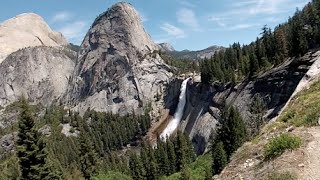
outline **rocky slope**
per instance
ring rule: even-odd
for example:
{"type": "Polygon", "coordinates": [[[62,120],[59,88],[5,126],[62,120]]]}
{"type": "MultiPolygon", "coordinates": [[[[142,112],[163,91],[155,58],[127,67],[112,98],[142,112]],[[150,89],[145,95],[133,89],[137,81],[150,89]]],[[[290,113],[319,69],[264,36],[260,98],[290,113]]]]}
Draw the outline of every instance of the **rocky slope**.
{"type": "MultiPolygon", "coordinates": [[[[251,80],[246,80],[236,86],[229,84],[223,86],[218,84],[216,84],[210,87],[204,86],[198,83],[189,84],[187,91],[187,102],[185,108],[183,117],[181,122],[180,129],[186,131],[192,140],[198,154],[201,154],[206,151],[211,131],[215,129],[220,117],[219,104],[223,98],[226,98],[227,103],[231,104],[238,108],[249,129],[249,133],[254,133],[256,125],[255,119],[255,115],[251,113],[251,108],[255,97],[258,96],[262,98],[266,103],[267,112],[266,117],[268,121],[278,116],[282,110],[292,97],[294,95],[302,89],[306,88],[320,76],[320,51],[311,52],[300,58],[295,58],[289,59],[282,64],[267,71],[266,72],[255,77],[251,80]]],[[[179,96],[179,91],[169,90],[171,93],[170,97],[175,97],[179,96]]],[[[168,108],[174,110],[176,103],[172,103],[168,108]]],[[[176,88],[180,86],[171,85],[170,88],[175,87],[176,88]]]]}
{"type": "Polygon", "coordinates": [[[99,111],[110,111],[123,114],[130,112],[142,113],[143,107],[147,106],[149,102],[153,102],[157,99],[160,100],[166,86],[172,76],[171,68],[165,64],[157,52],[159,48],[153,42],[150,37],[145,31],[141,22],[140,17],[135,9],[129,3],[117,3],[106,12],[102,14],[96,19],[85,37],[80,50],[76,66],[67,95],[67,104],[75,106],[74,109],[82,113],[89,108],[99,111]]]}
{"type": "Polygon", "coordinates": [[[218,121],[220,117],[220,110],[213,105],[212,101],[213,93],[208,93],[210,92],[208,88],[203,86],[199,83],[195,83],[189,85],[187,92],[187,101],[184,112],[183,119],[184,119],[181,124],[180,130],[184,131],[189,134],[189,136],[193,143],[197,154],[202,154],[206,151],[210,136],[212,131],[215,131],[218,121]]]}
{"type": "Polygon", "coordinates": [[[262,130],[260,134],[251,141],[246,143],[232,155],[231,161],[228,165],[216,179],[230,180],[233,179],[267,179],[268,176],[275,174],[289,174],[297,179],[305,180],[312,179],[319,179],[320,175],[318,171],[320,163],[320,156],[319,152],[320,144],[320,115],[319,111],[320,105],[320,91],[319,66],[318,71],[318,76],[310,77],[315,79],[305,88],[299,89],[303,91],[298,93],[288,102],[286,107],[277,120],[266,125],[262,130]],[[298,149],[285,151],[284,153],[270,160],[266,160],[264,151],[267,146],[266,144],[283,133],[293,135],[298,137],[302,140],[302,145],[298,149]]]}
{"type": "Polygon", "coordinates": [[[254,99],[254,96],[259,95],[263,98],[266,103],[267,108],[267,112],[266,116],[269,120],[279,115],[282,109],[290,99],[290,98],[296,89],[303,89],[303,87],[309,85],[305,83],[301,84],[300,85],[300,81],[306,78],[311,79],[319,74],[320,70],[319,71],[320,52],[316,51],[317,52],[310,52],[300,58],[293,58],[289,59],[281,65],[270,70],[258,76],[253,80],[244,82],[237,86],[227,89],[223,92],[215,95],[215,100],[223,94],[227,96],[227,101],[235,105],[240,111],[242,115],[247,121],[248,125],[250,126],[252,114],[251,115],[250,108],[252,103],[254,99]],[[316,71],[316,73],[310,73],[309,69],[312,71],[316,71]],[[314,64],[316,67],[311,68],[314,64]]]}
{"type": "Polygon", "coordinates": [[[27,13],[25,14],[21,14],[14,17],[0,24],[0,63],[10,54],[20,49],[25,47],[44,46],[54,46],[54,47],[67,45],[68,43],[61,33],[55,32],[47,25],[43,18],[36,14],[32,13],[27,13]]]}
{"type": "Polygon", "coordinates": [[[26,96],[31,102],[40,103],[43,105],[49,105],[61,97],[66,92],[68,81],[74,68],[74,60],[70,59],[73,52],[63,49],[59,49],[51,47],[34,47],[32,48],[25,48],[9,55],[0,65],[0,106],[4,107],[17,100],[22,95],[26,96]]]}

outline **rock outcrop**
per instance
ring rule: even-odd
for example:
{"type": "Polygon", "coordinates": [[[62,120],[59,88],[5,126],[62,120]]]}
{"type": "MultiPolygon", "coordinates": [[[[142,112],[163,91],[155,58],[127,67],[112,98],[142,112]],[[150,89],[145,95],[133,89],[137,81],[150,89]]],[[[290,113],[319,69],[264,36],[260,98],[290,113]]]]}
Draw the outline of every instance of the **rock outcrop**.
{"type": "Polygon", "coordinates": [[[0,24],[0,63],[10,54],[22,48],[28,47],[41,46],[51,46],[55,47],[60,46],[64,46],[68,44],[67,40],[63,36],[61,33],[55,32],[52,30],[50,28],[43,19],[43,18],[36,14],[30,13],[21,14],[14,17],[0,24]]]}
{"type": "Polygon", "coordinates": [[[74,105],[74,109],[82,113],[89,108],[99,111],[109,111],[116,113],[125,114],[129,112],[142,113],[143,107],[156,100],[161,101],[161,97],[167,84],[172,76],[171,68],[163,62],[158,53],[158,49],[144,29],[137,11],[129,3],[117,3],[111,7],[108,11],[100,15],[94,22],[85,37],[80,50],[77,63],[69,90],[66,98],[69,104],[74,105]]]}
{"type": "Polygon", "coordinates": [[[13,132],[13,133],[5,135],[0,138],[0,158],[1,158],[7,154],[13,151],[14,151],[15,147],[15,141],[18,137],[17,138],[18,133],[17,132],[13,132]]]}
{"type": "Polygon", "coordinates": [[[159,43],[158,46],[161,51],[167,52],[171,52],[175,51],[174,47],[170,44],[168,43],[159,43]]]}
{"type": "Polygon", "coordinates": [[[49,105],[61,97],[67,89],[68,82],[74,68],[74,61],[69,58],[71,51],[64,49],[58,49],[50,47],[35,47],[31,48],[26,48],[13,53],[6,58],[0,65],[0,106],[4,107],[13,102],[17,101],[22,94],[32,102],[36,103],[40,103],[43,105],[49,105]]]}
{"type": "Polygon", "coordinates": [[[207,146],[211,131],[216,129],[216,126],[219,121],[220,115],[219,109],[215,107],[220,103],[223,98],[226,98],[227,102],[237,107],[245,121],[249,131],[249,133],[255,133],[256,123],[255,115],[251,113],[252,104],[256,96],[258,96],[262,98],[266,104],[266,119],[270,120],[278,116],[281,111],[294,95],[301,90],[307,87],[313,82],[319,79],[320,75],[320,52],[311,52],[300,58],[295,58],[289,59],[282,64],[256,77],[251,80],[247,80],[235,86],[229,85],[219,85],[217,84],[209,88],[204,86],[200,86],[196,83],[188,86],[187,93],[187,101],[179,130],[183,130],[189,134],[190,139],[192,139],[195,149],[198,154],[205,152],[207,146]]]}
{"type": "Polygon", "coordinates": [[[213,93],[210,93],[209,89],[199,83],[189,84],[187,91],[187,102],[184,110],[184,114],[181,122],[180,130],[185,131],[189,136],[194,146],[195,150],[197,154],[203,154],[206,150],[209,140],[210,136],[215,130],[219,120],[220,116],[220,112],[218,108],[212,107],[213,105],[212,101],[213,93]]]}
{"type": "MultiPolygon", "coordinates": [[[[320,56],[319,52],[311,52],[299,58],[293,58],[289,59],[281,65],[270,70],[250,81],[246,81],[242,83],[236,87],[232,87],[228,89],[223,92],[227,97],[227,101],[237,107],[245,120],[246,120],[248,125],[252,124],[252,115],[250,111],[251,105],[256,95],[262,97],[266,104],[267,108],[267,112],[266,116],[269,120],[279,115],[279,114],[285,105],[290,99],[290,98],[297,89],[303,89],[308,83],[301,84],[301,79],[304,83],[303,77],[308,76],[307,73],[313,64],[318,60],[320,56]]],[[[317,76],[319,73],[318,66],[320,66],[316,63],[314,69],[318,70],[312,76],[317,76]]],[[[216,93],[215,97],[217,100],[221,93],[216,93]]]]}

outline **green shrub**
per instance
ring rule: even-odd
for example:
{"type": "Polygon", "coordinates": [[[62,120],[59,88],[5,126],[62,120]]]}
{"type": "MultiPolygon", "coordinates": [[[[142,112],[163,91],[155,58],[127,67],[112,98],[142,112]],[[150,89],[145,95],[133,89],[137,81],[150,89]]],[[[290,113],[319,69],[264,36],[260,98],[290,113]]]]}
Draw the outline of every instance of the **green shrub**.
{"type": "Polygon", "coordinates": [[[69,131],[71,133],[75,133],[75,130],[72,126],[69,131]]]}
{"type": "Polygon", "coordinates": [[[6,180],[19,179],[19,166],[18,159],[14,154],[10,154],[6,156],[8,157],[4,157],[5,158],[4,160],[2,156],[2,158],[0,164],[0,168],[1,180],[6,180]]]}
{"type": "Polygon", "coordinates": [[[318,110],[314,110],[316,111],[312,111],[307,114],[304,118],[305,125],[306,124],[310,126],[316,125],[319,117],[318,113],[319,114],[318,110]]]}
{"type": "Polygon", "coordinates": [[[286,123],[287,122],[291,119],[295,117],[295,112],[293,111],[290,111],[286,112],[284,116],[281,120],[286,123]]]}
{"type": "Polygon", "coordinates": [[[298,137],[291,135],[287,134],[283,134],[273,139],[265,145],[265,157],[268,161],[268,159],[272,159],[279,156],[285,152],[287,150],[293,150],[299,148],[301,144],[301,139],[298,137]]]}
{"type": "Polygon", "coordinates": [[[272,174],[268,176],[267,180],[295,180],[296,178],[288,172],[284,173],[272,173],[272,174]]]}

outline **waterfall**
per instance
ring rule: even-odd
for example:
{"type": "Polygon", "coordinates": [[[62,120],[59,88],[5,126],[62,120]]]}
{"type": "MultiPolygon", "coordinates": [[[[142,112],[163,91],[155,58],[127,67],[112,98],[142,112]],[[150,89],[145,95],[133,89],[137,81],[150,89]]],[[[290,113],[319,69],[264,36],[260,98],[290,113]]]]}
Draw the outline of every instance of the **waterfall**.
{"type": "Polygon", "coordinates": [[[177,128],[180,122],[183,115],[184,108],[186,103],[186,92],[187,82],[188,82],[190,78],[187,78],[182,82],[180,91],[179,102],[175,113],[173,117],[170,121],[166,128],[163,131],[160,136],[160,138],[164,140],[172,134],[177,128]]]}

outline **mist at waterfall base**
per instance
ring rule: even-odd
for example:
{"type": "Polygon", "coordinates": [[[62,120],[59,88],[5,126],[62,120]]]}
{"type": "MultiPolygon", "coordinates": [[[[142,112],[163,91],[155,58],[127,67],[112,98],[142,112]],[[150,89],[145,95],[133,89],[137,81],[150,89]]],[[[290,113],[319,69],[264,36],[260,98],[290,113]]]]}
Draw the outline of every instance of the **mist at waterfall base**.
{"type": "Polygon", "coordinates": [[[176,111],[174,114],[173,118],[170,121],[167,126],[163,131],[160,136],[160,137],[162,140],[166,140],[167,137],[171,137],[169,136],[176,130],[180,123],[181,119],[183,115],[184,108],[186,103],[186,94],[187,84],[190,79],[189,77],[182,82],[180,90],[179,101],[176,111]]]}

